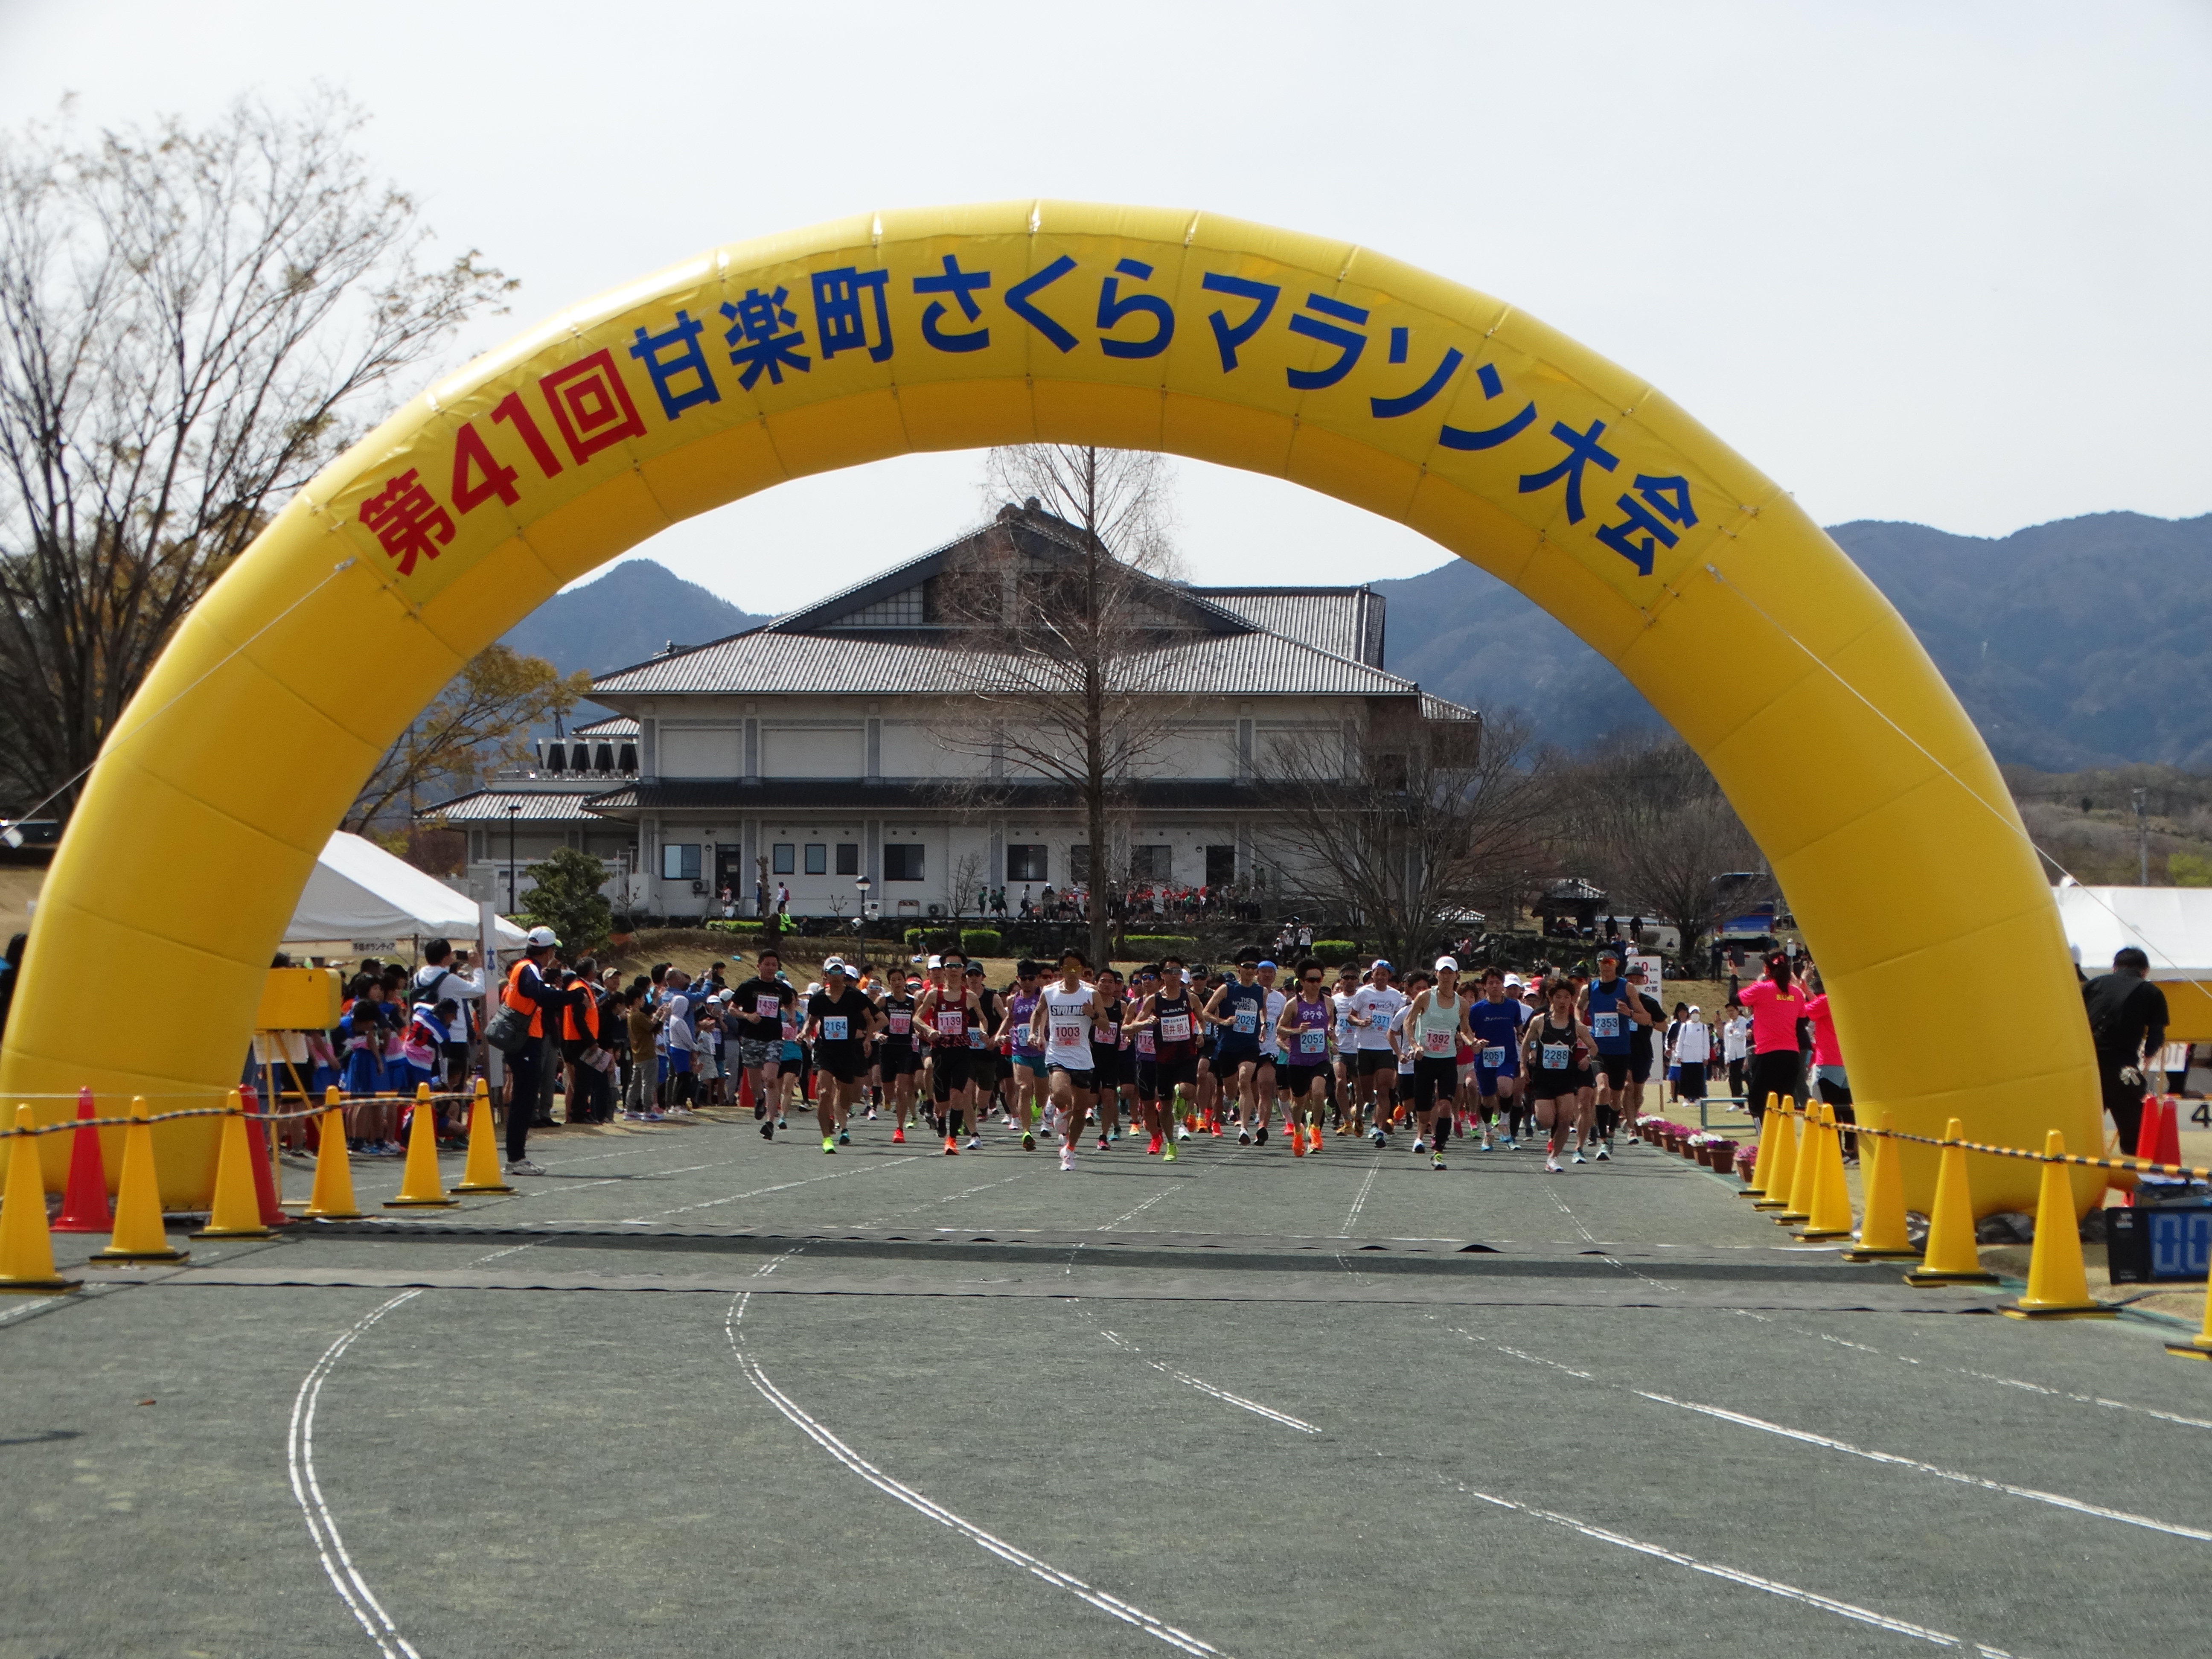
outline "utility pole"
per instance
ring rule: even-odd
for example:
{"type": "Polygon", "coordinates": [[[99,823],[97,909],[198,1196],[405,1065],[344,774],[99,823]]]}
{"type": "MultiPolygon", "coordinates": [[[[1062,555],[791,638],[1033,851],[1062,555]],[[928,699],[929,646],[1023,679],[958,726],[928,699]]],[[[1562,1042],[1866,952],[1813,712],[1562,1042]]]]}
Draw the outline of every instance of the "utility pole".
{"type": "Polygon", "coordinates": [[[2148,830],[2145,811],[2147,791],[2143,787],[2131,789],[2132,804],[2138,826],[2139,855],[2139,885],[2148,886],[2148,830]]]}

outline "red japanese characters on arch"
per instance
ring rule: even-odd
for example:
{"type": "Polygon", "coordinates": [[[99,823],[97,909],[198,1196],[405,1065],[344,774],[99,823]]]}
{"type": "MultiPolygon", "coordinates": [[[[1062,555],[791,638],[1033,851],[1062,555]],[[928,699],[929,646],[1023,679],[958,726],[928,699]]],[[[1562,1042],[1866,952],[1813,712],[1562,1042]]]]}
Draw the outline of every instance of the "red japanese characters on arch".
{"type": "Polygon", "coordinates": [[[538,385],[577,465],[584,464],[593,455],[623,441],[644,436],[645,426],[631,400],[610,350],[602,349],[542,378],[538,385]]]}
{"type": "Polygon", "coordinates": [[[451,516],[420,481],[416,470],[411,468],[386,481],[385,489],[362,501],[358,511],[358,520],[376,534],[385,551],[398,561],[398,574],[412,574],[418,557],[435,559],[444,545],[452,543],[456,531],[451,516]]]}

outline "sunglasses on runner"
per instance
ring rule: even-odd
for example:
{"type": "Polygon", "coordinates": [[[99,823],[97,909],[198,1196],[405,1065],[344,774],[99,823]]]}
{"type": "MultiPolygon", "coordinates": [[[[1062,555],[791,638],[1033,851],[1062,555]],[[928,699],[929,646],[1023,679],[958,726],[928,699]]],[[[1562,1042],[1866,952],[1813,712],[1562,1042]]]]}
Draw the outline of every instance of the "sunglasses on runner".
{"type": "Polygon", "coordinates": [[[1324,982],[1324,976],[1320,974],[1313,974],[1302,976],[1304,983],[1310,985],[1317,985],[1324,982]]]}

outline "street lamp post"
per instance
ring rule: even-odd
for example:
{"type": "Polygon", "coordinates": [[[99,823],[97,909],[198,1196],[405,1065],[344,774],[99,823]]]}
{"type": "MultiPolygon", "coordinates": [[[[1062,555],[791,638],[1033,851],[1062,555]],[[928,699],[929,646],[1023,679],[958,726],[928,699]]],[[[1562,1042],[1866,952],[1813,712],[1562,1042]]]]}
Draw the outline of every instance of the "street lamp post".
{"type": "Polygon", "coordinates": [[[506,809],[509,817],[509,854],[507,876],[509,892],[508,914],[514,914],[516,908],[516,824],[522,809],[519,804],[510,804],[506,809]]]}
{"type": "Polygon", "coordinates": [[[856,937],[865,937],[869,896],[873,884],[871,878],[864,875],[856,879],[855,885],[860,896],[859,913],[855,918],[856,937]]]}

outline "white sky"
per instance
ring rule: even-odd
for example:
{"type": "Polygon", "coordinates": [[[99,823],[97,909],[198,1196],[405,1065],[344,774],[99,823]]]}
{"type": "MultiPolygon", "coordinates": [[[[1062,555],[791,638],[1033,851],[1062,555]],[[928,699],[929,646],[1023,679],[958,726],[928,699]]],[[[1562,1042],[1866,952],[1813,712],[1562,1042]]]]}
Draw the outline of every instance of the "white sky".
{"type": "MultiPolygon", "coordinates": [[[[2117,507],[2178,517],[2210,511],[2212,168],[2212,8],[2197,0],[2081,3],[1445,3],[901,4],[322,4],[0,0],[0,125],[50,115],[70,92],[82,127],[210,113],[242,92],[284,103],[342,88],[375,116],[366,144],[453,247],[473,244],[525,284],[514,314],[473,331],[465,356],[543,313],[712,244],[873,207],[1042,195],[1192,206],[1360,241],[1512,301],[1661,386],[1828,522],[1888,517],[1979,535],[2117,507]]],[[[817,598],[825,556],[852,557],[857,574],[927,549],[980,515],[978,456],[921,456],[790,485],[674,529],[640,550],[757,612],[817,598]]],[[[1407,530],[1276,481],[1182,463],[1182,547],[1199,580],[1337,581],[1408,574],[1441,562],[1441,550],[1407,530]]]]}

